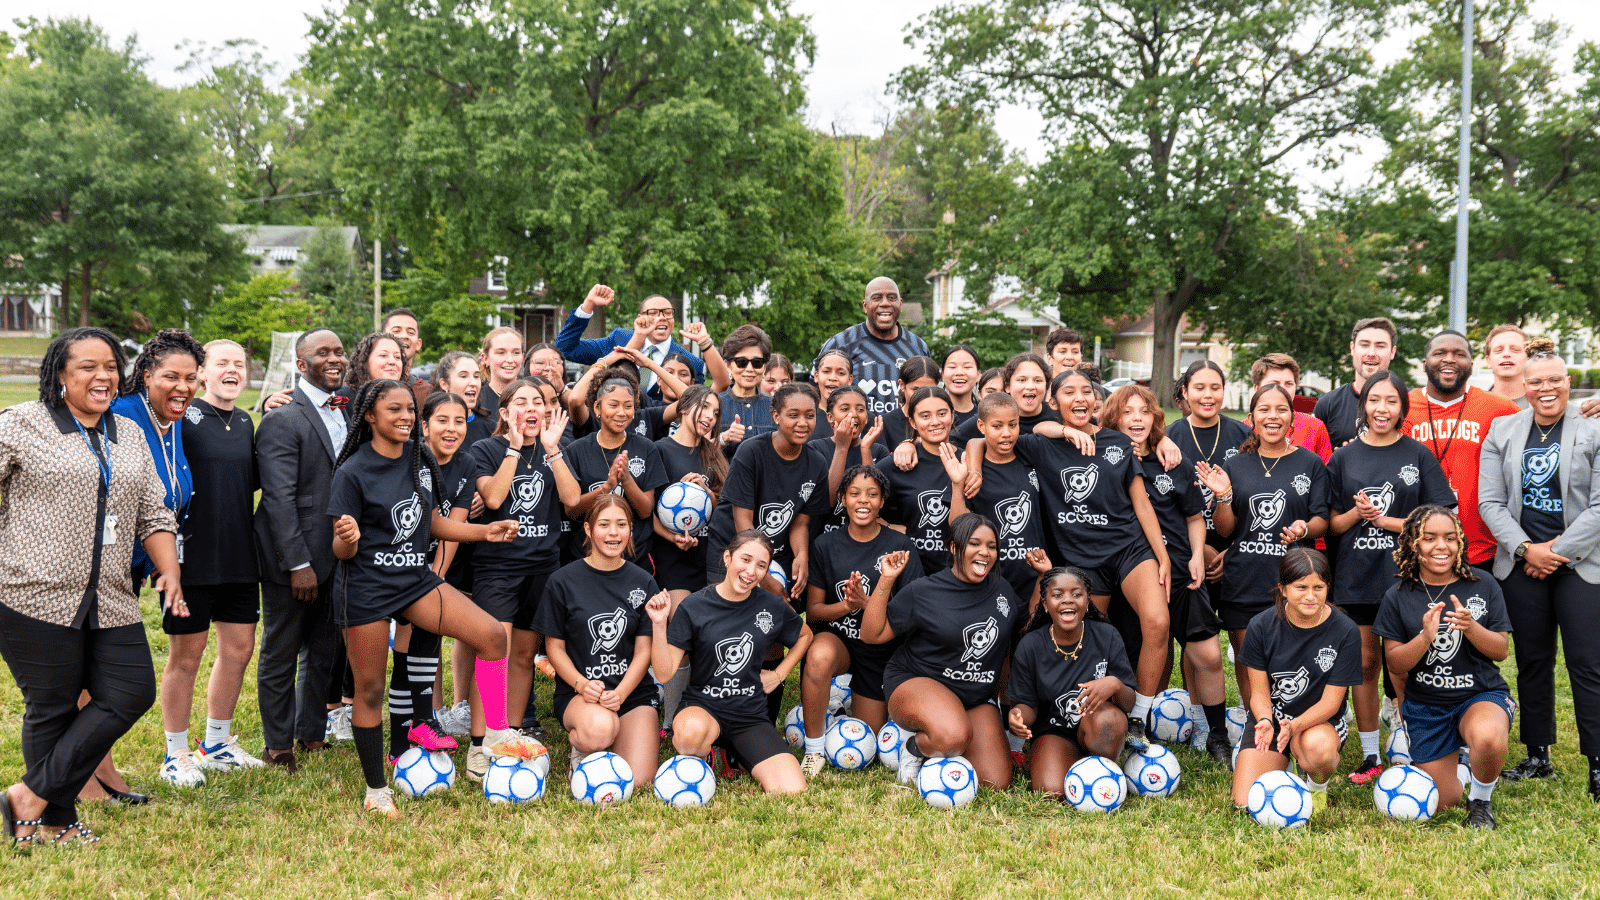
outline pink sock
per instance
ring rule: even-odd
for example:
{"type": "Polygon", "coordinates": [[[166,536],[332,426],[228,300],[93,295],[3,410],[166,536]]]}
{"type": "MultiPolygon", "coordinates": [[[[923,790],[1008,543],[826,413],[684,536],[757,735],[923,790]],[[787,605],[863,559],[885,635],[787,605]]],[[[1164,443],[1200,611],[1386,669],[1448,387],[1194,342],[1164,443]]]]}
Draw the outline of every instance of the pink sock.
{"type": "Polygon", "coordinates": [[[481,697],[487,728],[491,730],[505,730],[508,726],[506,703],[506,681],[507,661],[503,658],[494,662],[475,658],[474,669],[475,685],[481,697]]]}

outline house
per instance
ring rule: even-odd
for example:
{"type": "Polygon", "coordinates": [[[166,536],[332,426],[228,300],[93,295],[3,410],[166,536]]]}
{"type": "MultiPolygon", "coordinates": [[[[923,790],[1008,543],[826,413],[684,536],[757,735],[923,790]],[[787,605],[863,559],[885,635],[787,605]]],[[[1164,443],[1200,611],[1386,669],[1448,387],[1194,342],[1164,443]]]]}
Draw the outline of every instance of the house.
{"type": "Polygon", "coordinates": [[[526,294],[513,297],[510,293],[506,275],[508,259],[497,256],[483,275],[470,280],[468,290],[469,295],[486,296],[495,299],[495,313],[486,324],[492,328],[507,325],[518,329],[522,336],[524,348],[541,343],[553,343],[567,313],[565,307],[546,301],[547,293],[541,283],[526,294]]]}
{"type": "Polygon", "coordinates": [[[54,330],[54,314],[60,307],[60,285],[27,286],[23,285],[0,285],[0,336],[49,336],[54,330]]]}
{"type": "MultiPolygon", "coordinates": [[[[1045,309],[1034,309],[1021,297],[998,290],[980,308],[965,296],[965,278],[953,273],[957,262],[952,260],[943,267],[930,272],[924,277],[932,289],[927,316],[903,315],[902,321],[912,325],[920,324],[923,319],[935,323],[958,314],[975,313],[987,316],[997,315],[1012,320],[1019,331],[1019,344],[1025,343],[1027,350],[1043,354],[1046,339],[1051,331],[1064,326],[1064,322],[1045,309]]],[[[906,305],[906,312],[922,312],[919,304],[906,305]]]]}
{"type": "MultiPolygon", "coordinates": [[[[308,239],[322,229],[315,226],[224,224],[221,228],[228,233],[242,236],[245,242],[245,253],[253,259],[255,270],[259,273],[264,273],[293,270],[302,260],[302,248],[308,239]]],[[[354,226],[337,227],[352,254],[361,258],[365,255],[358,231],[354,226]]]]}
{"type": "MultiPolygon", "coordinates": [[[[1112,336],[1114,346],[1106,352],[1107,359],[1101,368],[1106,379],[1121,378],[1151,378],[1154,355],[1154,311],[1148,311],[1143,315],[1116,326],[1112,336]]],[[[1228,371],[1234,355],[1234,348],[1218,335],[1209,335],[1192,325],[1184,315],[1178,330],[1177,361],[1174,378],[1196,361],[1210,360],[1228,371]]],[[[1230,380],[1225,406],[1240,409],[1248,400],[1248,385],[1230,380]]]]}

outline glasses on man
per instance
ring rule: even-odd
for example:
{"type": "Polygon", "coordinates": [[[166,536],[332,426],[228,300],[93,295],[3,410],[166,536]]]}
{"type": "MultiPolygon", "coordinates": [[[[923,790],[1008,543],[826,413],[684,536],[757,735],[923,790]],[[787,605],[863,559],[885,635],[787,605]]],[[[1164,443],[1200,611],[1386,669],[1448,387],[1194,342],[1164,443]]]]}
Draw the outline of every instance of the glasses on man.
{"type": "Polygon", "coordinates": [[[743,369],[752,367],[759,368],[765,367],[768,361],[768,357],[737,357],[737,356],[728,361],[735,367],[743,369]]]}
{"type": "Polygon", "coordinates": [[[662,309],[655,309],[641,310],[640,317],[647,318],[672,319],[674,316],[674,311],[670,308],[664,308],[662,309]]]}
{"type": "Polygon", "coordinates": [[[1530,380],[1525,381],[1526,388],[1531,391],[1552,390],[1560,388],[1567,385],[1569,379],[1565,376],[1555,376],[1547,378],[1530,380]]]}

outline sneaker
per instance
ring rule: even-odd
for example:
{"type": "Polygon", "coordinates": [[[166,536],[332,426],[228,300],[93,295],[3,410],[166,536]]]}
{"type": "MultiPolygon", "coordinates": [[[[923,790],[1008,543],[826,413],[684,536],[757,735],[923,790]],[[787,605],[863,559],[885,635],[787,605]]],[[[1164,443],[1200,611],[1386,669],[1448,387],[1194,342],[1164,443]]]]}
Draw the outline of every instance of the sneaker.
{"type": "Polygon", "coordinates": [[[1192,731],[1189,743],[1191,748],[1198,751],[1205,751],[1211,734],[1209,727],[1205,727],[1195,726],[1192,731]]]}
{"type": "Polygon", "coordinates": [[[1505,781],[1514,783],[1529,780],[1551,779],[1555,777],[1553,766],[1549,759],[1538,759],[1530,756],[1525,758],[1514,767],[1503,770],[1501,777],[1505,781]]]}
{"type": "Polygon", "coordinates": [[[1020,750],[1013,750],[1010,754],[1014,769],[1021,771],[1027,771],[1029,764],[1028,758],[1025,752],[1020,750]]]}
{"type": "Polygon", "coordinates": [[[470,737],[471,714],[469,702],[464,700],[436,712],[435,718],[446,735],[458,738],[470,737]]]}
{"type": "Polygon", "coordinates": [[[1136,752],[1141,753],[1148,749],[1149,745],[1146,730],[1146,725],[1143,719],[1129,716],[1125,743],[1126,747],[1136,752]]]}
{"type": "Polygon", "coordinates": [[[407,737],[411,744],[419,746],[428,751],[455,751],[458,747],[458,741],[444,734],[438,723],[433,720],[427,720],[411,726],[407,733],[407,737]]]}
{"type": "Polygon", "coordinates": [[[742,774],[742,770],[732,765],[724,748],[714,746],[705,759],[716,777],[723,780],[733,780],[739,778],[742,774]]]}
{"type": "Polygon", "coordinates": [[[325,732],[325,739],[329,742],[353,740],[352,722],[351,718],[353,711],[352,706],[342,706],[337,709],[328,711],[325,732]]]}
{"type": "Polygon", "coordinates": [[[163,764],[159,774],[161,779],[180,788],[198,787],[206,784],[206,778],[189,751],[183,751],[177,754],[165,756],[163,764]]]}
{"type": "Polygon", "coordinates": [[[922,766],[927,758],[912,753],[902,745],[899,765],[897,771],[897,779],[899,783],[915,785],[922,766]]]}
{"type": "Polygon", "coordinates": [[[1400,718],[1394,698],[1385,697],[1380,704],[1379,717],[1381,726],[1392,731],[1400,726],[1400,718]]]}
{"type": "Polygon", "coordinates": [[[392,820],[400,818],[401,813],[395,801],[393,789],[388,787],[378,789],[368,789],[363,804],[363,809],[392,820]]]}
{"type": "Polygon", "coordinates": [[[1467,804],[1468,813],[1465,824],[1469,828],[1485,830],[1495,830],[1496,824],[1490,800],[1478,800],[1468,799],[1467,804]]]}
{"type": "Polygon", "coordinates": [[[1231,771],[1233,767],[1233,758],[1232,749],[1225,734],[1215,733],[1209,733],[1204,749],[1217,765],[1227,771],[1231,771]]]}
{"type": "Polygon", "coordinates": [[[826,756],[820,752],[805,753],[801,765],[802,771],[807,780],[815,779],[826,766],[826,756]]]}
{"type": "Polygon", "coordinates": [[[528,716],[523,719],[516,729],[529,738],[542,744],[547,741],[547,734],[536,717],[528,716]]]}
{"type": "Polygon", "coordinates": [[[488,730],[483,745],[491,756],[514,757],[530,760],[546,754],[546,750],[542,743],[514,729],[509,728],[502,730],[488,730]]]}
{"type": "Polygon", "coordinates": [[[1588,777],[1588,788],[1591,798],[1597,802],[1600,802],[1600,770],[1594,769],[1590,769],[1588,777]]]}
{"type": "Polygon", "coordinates": [[[1365,785],[1370,783],[1381,774],[1383,767],[1376,755],[1367,755],[1358,767],[1350,774],[1349,779],[1353,784],[1365,785]]]}
{"type": "Polygon", "coordinates": [[[569,773],[574,772],[582,760],[586,755],[574,746],[569,748],[569,773]]]}
{"type": "Polygon", "coordinates": [[[473,745],[469,747],[464,768],[464,772],[467,778],[476,783],[481,783],[490,768],[491,762],[490,756],[485,747],[473,745]]]}
{"type": "Polygon", "coordinates": [[[264,761],[250,754],[241,747],[236,736],[230,735],[225,742],[209,746],[202,742],[198,743],[198,767],[204,770],[221,771],[260,768],[265,766],[264,761]]]}
{"type": "Polygon", "coordinates": [[[558,680],[556,672],[546,655],[541,654],[536,657],[534,665],[535,669],[553,681],[558,680]]]}

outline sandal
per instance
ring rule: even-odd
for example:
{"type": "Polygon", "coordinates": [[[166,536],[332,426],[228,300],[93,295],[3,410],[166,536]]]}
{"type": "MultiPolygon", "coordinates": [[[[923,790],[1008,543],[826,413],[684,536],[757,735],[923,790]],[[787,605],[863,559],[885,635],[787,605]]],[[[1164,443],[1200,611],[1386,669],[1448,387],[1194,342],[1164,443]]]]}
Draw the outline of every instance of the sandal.
{"type": "Polygon", "coordinates": [[[93,833],[91,829],[80,821],[74,821],[59,833],[51,842],[53,846],[69,846],[77,844],[93,845],[99,842],[100,838],[93,833]]]}
{"type": "Polygon", "coordinates": [[[0,819],[3,819],[3,829],[5,837],[10,840],[13,847],[22,848],[34,842],[39,836],[38,830],[42,823],[42,816],[31,820],[14,819],[14,810],[6,792],[0,791],[0,819]],[[32,827],[36,830],[26,836],[18,836],[15,830],[20,827],[32,827]]]}
{"type": "Polygon", "coordinates": [[[110,795],[112,804],[134,806],[151,803],[153,799],[151,796],[132,791],[120,791],[111,787],[102,779],[96,776],[96,780],[102,789],[110,795]]]}

